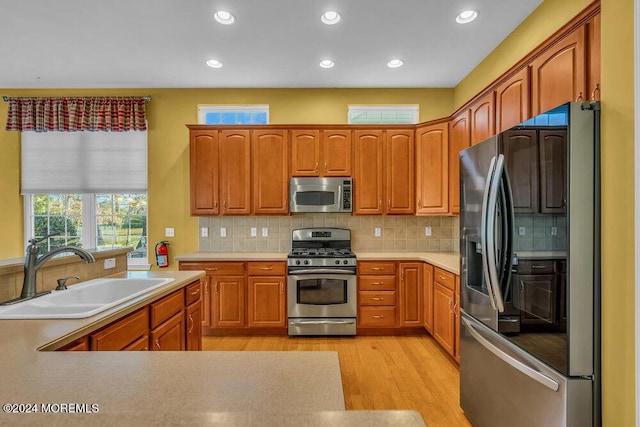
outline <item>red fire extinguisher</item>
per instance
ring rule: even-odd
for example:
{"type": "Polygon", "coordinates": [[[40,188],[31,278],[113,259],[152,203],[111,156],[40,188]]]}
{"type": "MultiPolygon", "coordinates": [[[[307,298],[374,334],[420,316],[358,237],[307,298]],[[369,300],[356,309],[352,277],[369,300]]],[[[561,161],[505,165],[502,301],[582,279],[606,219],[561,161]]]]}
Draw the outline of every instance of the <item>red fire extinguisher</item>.
{"type": "Polygon", "coordinates": [[[157,266],[161,268],[166,268],[169,264],[168,249],[167,245],[170,243],[167,241],[162,241],[155,245],[156,260],[157,266]]]}

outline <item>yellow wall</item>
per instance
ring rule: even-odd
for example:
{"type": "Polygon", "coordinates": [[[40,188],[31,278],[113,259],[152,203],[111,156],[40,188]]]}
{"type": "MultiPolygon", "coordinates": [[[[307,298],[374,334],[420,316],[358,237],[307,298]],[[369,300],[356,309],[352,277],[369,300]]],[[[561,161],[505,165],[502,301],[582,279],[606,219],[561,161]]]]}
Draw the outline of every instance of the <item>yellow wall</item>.
{"type": "MultiPolygon", "coordinates": [[[[348,104],[418,104],[420,108],[420,122],[448,116],[453,108],[453,89],[159,89],[71,90],[67,89],[35,90],[0,90],[2,95],[13,96],[134,95],[152,95],[152,100],[148,105],[149,135],[149,235],[151,245],[164,239],[164,228],[175,227],[176,238],[169,238],[171,255],[181,254],[197,250],[197,219],[189,215],[188,130],[184,124],[197,123],[197,104],[270,104],[270,123],[346,123],[348,104]]],[[[3,154],[0,158],[0,234],[3,243],[0,247],[0,259],[22,256],[24,251],[22,200],[19,195],[20,183],[20,140],[18,132],[7,132],[0,128],[0,146],[3,154]]],[[[0,101],[0,118],[6,119],[7,104],[0,101]]]]}

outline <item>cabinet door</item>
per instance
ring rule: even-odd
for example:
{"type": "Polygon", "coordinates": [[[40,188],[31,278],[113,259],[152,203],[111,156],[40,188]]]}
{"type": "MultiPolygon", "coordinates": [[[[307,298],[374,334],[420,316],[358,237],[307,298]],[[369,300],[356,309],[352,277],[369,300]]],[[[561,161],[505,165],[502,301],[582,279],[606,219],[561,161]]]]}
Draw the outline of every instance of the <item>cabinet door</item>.
{"type": "Polygon", "coordinates": [[[386,154],[385,158],[386,164],[386,214],[413,214],[415,211],[414,199],[415,195],[415,185],[414,170],[415,164],[414,155],[415,151],[414,146],[414,130],[386,130],[386,154]]]}
{"type": "Polygon", "coordinates": [[[471,146],[481,142],[494,135],[495,135],[495,125],[494,110],[495,112],[494,92],[492,91],[476,101],[470,108],[471,126],[471,146]]]}
{"type": "Polygon", "coordinates": [[[455,286],[454,313],[454,358],[460,363],[460,276],[455,275],[455,286]]]}
{"type": "Polygon", "coordinates": [[[400,327],[418,327],[423,325],[422,316],[423,306],[422,285],[422,276],[423,268],[421,263],[399,263],[399,269],[400,273],[399,290],[400,302],[399,300],[400,327]]]}
{"type": "Polygon", "coordinates": [[[531,62],[532,92],[532,115],[535,116],[553,108],[563,103],[573,101],[577,99],[589,99],[585,93],[586,81],[585,38],[585,27],[581,26],[552,46],[538,57],[531,62]]]}
{"type": "Polygon", "coordinates": [[[190,130],[190,199],[191,215],[217,215],[219,212],[218,151],[218,132],[214,130],[190,130]]]}
{"type": "Polygon", "coordinates": [[[525,67],[503,82],[495,89],[496,99],[496,128],[498,133],[506,130],[530,118],[530,85],[529,68],[525,67]]]}
{"type": "Polygon", "coordinates": [[[258,277],[254,276],[248,278],[248,327],[286,327],[285,290],[285,278],[282,276],[270,276],[258,277]]]}
{"type": "Polygon", "coordinates": [[[220,212],[225,215],[240,214],[249,214],[251,205],[250,192],[250,180],[251,176],[250,163],[250,132],[247,130],[222,130],[219,135],[219,157],[220,171],[221,205],[220,212]]]}
{"type": "Polygon", "coordinates": [[[423,314],[423,321],[425,329],[430,333],[433,334],[433,266],[425,263],[423,266],[423,314]]]}
{"type": "Polygon", "coordinates": [[[540,324],[550,326],[555,326],[556,316],[556,275],[519,275],[521,319],[521,324],[540,324]]]}
{"type": "Polygon", "coordinates": [[[420,128],[416,130],[416,176],[417,214],[445,214],[449,212],[449,149],[448,123],[434,125],[420,128]]]}
{"type": "Polygon", "coordinates": [[[152,351],[185,351],[185,329],[184,312],[181,311],[165,322],[153,330],[151,332],[152,351]]]}
{"type": "Polygon", "coordinates": [[[212,289],[212,280],[211,276],[206,276],[200,280],[202,280],[203,295],[201,300],[202,305],[201,318],[202,326],[211,326],[211,311],[213,294],[212,289]]]}
{"type": "Polygon", "coordinates": [[[589,54],[588,59],[589,64],[588,69],[588,85],[587,87],[590,92],[590,98],[592,101],[596,101],[600,100],[601,64],[601,36],[600,13],[598,13],[587,23],[588,39],[589,43],[588,50],[589,54]]]}
{"type": "Polygon", "coordinates": [[[566,163],[566,129],[558,130],[539,130],[539,137],[540,163],[540,213],[566,213],[566,207],[567,190],[566,163]]]}
{"type": "Polygon", "coordinates": [[[322,130],[322,176],[352,176],[352,134],[351,130],[322,130]]]}
{"type": "Polygon", "coordinates": [[[200,300],[188,306],[185,313],[186,326],[186,351],[200,351],[202,348],[202,328],[201,323],[202,311],[202,306],[200,300]]]}
{"type": "Polygon", "coordinates": [[[538,213],[538,152],[537,132],[534,130],[514,130],[504,132],[499,140],[500,150],[504,154],[506,166],[508,171],[513,194],[514,213],[538,213]]]}
{"type": "Polygon", "coordinates": [[[253,214],[288,214],[289,168],[287,130],[254,130],[252,134],[252,150],[253,214]]]}
{"type": "Polygon", "coordinates": [[[116,321],[102,329],[90,335],[90,348],[94,351],[120,351],[125,349],[133,343],[141,339],[149,336],[149,307],[144,308],[116,321]]]}
{"type": "Polygon", "coordinates": [[[89,339],[86,335],[69,343],[60,348],[59,348],[54,351],[89,351],[90,348],[89,343],[89,339]]]}
{"type": "Polygon", "coordinates": [[[214,301],[212,314],[213,327],[245,327],[245,282],[244,277],[219,277],[213,276],[214,286],[214,301]]]}
{"type": "Polygon", "coordinates": [[[450,213],[455,214],[460,214],[460,182],[459,177],[460,173],[459,162],[459,152],[470,146],[470,131],[469,120],[470,114],[468,109],[453,118],[450,124],[450,128],[449,132],[450,140],[449,180],[449,193],[450,213]]]}
{"type": "Polygon", "coordinates": [[[454,322],[454,290],[447,288],[436,282],[434,284],[434,308],[433,331],[433,336],[436,340],[449,354],[454,355],[454,341],[455,337],[454,322]]]}
{"type": "Polygon", "coordinates": [[[383,182],[383,130],[356,130],[354,133],[354,143],[355,147],[354,154],[355,167],[354,186],[354,197],[355,205],[354,214],[382,214],[383,182]]]}
{"type": "Polygon", "coordinates": [[[320,164],[321,160],[321,153],[320,149],[321,143],[319,130],[291,130],[291,176],[320,176],[320,168],[324,166],[320,164]]]}

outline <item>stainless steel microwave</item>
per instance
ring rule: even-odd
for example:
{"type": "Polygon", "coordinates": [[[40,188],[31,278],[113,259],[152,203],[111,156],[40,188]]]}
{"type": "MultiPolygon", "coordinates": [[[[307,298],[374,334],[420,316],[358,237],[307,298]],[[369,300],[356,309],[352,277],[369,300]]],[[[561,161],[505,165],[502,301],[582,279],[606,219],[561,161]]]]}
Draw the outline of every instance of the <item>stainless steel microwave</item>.
{"type": "Polygon", "coordinates": [[[303,178],[291,178],[290,185],[290,212],[294,213],[311,212],[352,212],[352,177],[332,177],[328,178],[310,177],[303,178]]]}

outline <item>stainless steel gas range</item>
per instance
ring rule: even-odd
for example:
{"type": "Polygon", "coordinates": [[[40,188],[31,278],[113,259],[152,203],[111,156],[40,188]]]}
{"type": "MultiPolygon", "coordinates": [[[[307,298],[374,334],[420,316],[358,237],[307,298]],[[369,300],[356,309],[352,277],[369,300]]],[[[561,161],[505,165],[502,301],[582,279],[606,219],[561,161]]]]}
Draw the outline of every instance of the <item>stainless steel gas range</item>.
{"type": "Polygon", "coordinates": [[[356,256],[351,250],[351,233],[349,229],[331,228],[306,228],[293,230],[292,237],[292,250],[288,257],[288,335],[356,335],[357,296],[356,281],[356,256]]]}

